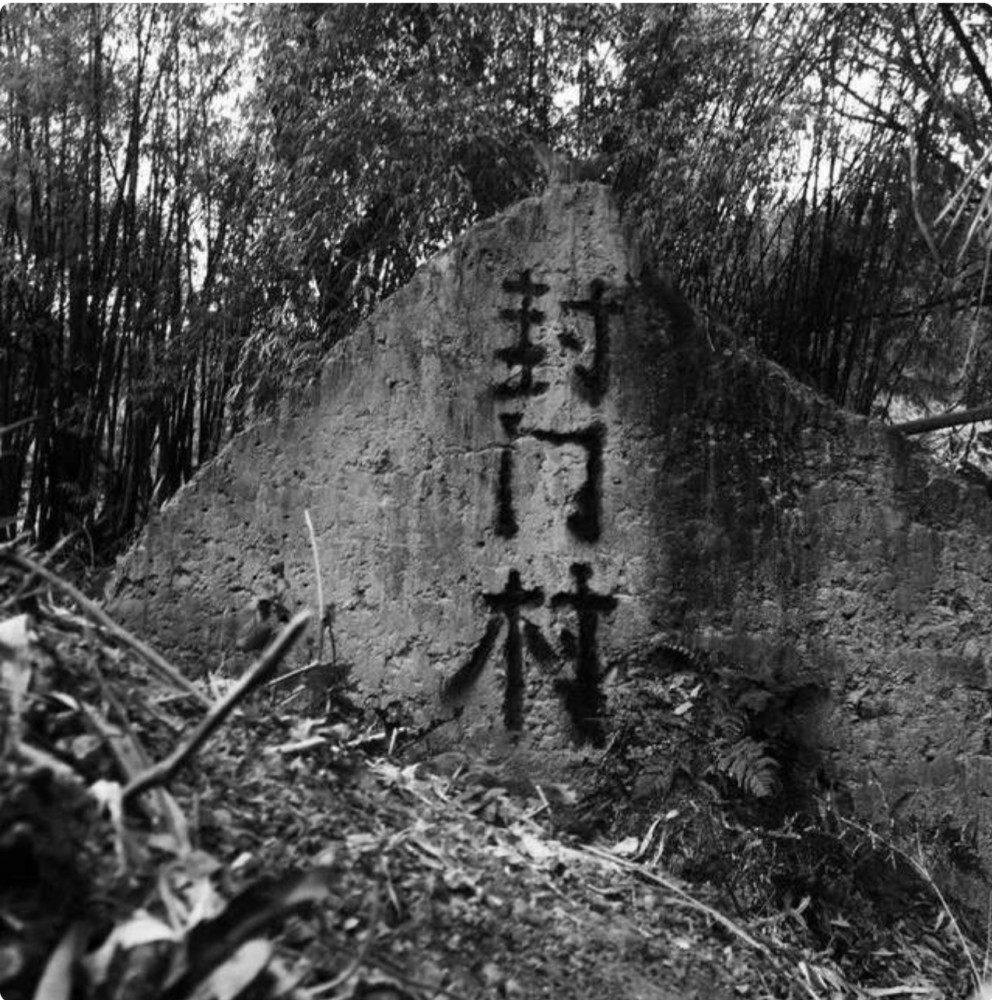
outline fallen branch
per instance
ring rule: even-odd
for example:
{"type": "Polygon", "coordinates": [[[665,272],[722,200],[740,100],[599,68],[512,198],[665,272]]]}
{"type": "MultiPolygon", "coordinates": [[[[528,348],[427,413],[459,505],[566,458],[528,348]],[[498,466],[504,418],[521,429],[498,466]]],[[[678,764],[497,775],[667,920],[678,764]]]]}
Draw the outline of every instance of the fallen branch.
{"type": "Polygon", "coordinates": [[[326,737],[317,735],[302,740],[291,743],[283,744],[273,749],[283,757],[293,756],[326,744],[327,742],[326,737]]]}
{"type": "Polygon", "coordinates": [[[934,893],[953,929],[969,964],[976,991],[973,995],[974,1000],[980,1000],[990,994],[983,992],[983,978],[978,969],[977,964],[956,916],[923,860],[910,854],[905,850],[870,828],[850,819],[842,818],[841,822],[868,838],[870,843],[880,842],[890,851],[900,856],[915,870],[917,874],[934,893]]]}
{"type": "Polygon", "coordinates": [[[302,633],[312,614],[305,610],[297,614],[222,700],[214,706],[185,742],[181,744],[167,757],[130,781],[123,791],[122,799],[125,804],[136,795],[170,780],[179,769],[223,723],[238,703],[262,684],[275,669],[302,633]]]}
{"type": "Polygon", "coordinates": [[[892,425],[892,429],[907,435],[913,435],[950,427],[961,426],[987,420],[992,420],[992,405],[985,405],[977,408],[954,411],[935,416],[918,419],[892,425]]]}
{"type": "Polygon", "coordinates": [[[314,660],[307,664],[294,670],[273,679],[267,682],[266,687],[273,688],[286,683],[314,670],[319,667],[327,666],[318,660],[314,660]]]}
{"type": "MultiPolygon", "coordinates": [[[[114,686],[108,682],[98,663],[93,668],[99,684],[102,698],[107,702],[122,725],[122,730],[110,725],[99,710],[83,701],[81,708],[91,727],[103,738],[128,783],[151,766],[152,758],[130,720],[128,712],[117,696],[114,686]]],[[[151,815],[171,833],[177,850],[185,857],[191,850],[189,824],[178,803],[166,789],[158,788],[146,804],[151,815]]],[[[126,866],[127,851],[124,844],[123,826],[117,834],[117,852],[123,871],[126,866]]],[[[118,802],[121,812],[117,818],[122,822],[122,803],[118,802]]]]}
{"type": "Polygon", "coordinates": [[[591,845],[587,845],[581,848],[581,852],[611,863],[622,869],[635,873],[645,880],[656,884],[672,892],[685,905],[701,912],[722,926],[745,943],[770,959],[775,959],[768,946],[751,935],[728,917],[691,895],[673,881],[648,870],[642,866],[622,858],[610,852],[591,845]]]}
{"type": "Polygon", "coordinates": [[[159,678],[198,700],[203,705],[209,705],[210,701],[198,688],[152,648],[119,625],[97,605],[71,584],[60,578],[57,574],[31,559],[3,547],[0,551],[0,561],[14,566],[23,572],[38,576],[67,595],[91,618],[117,639],[139,655],[159,678]]]}

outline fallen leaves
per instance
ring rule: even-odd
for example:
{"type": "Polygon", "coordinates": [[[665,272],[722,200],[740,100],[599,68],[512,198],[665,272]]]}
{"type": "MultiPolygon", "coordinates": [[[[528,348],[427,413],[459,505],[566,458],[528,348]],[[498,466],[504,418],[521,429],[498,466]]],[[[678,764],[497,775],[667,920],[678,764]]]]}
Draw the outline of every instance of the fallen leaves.
{"type": "MultiPolygon", "coordinates": [[[[951,968],[956,957],[940,924],[908,941],[911,949],[864,948],[878,964],[911,972],[873,980],[868,988],[852,984],[831,956],[800,946],[809,896],[761,926],[728,916],[713,886],[691,886],[661,870],[669,837],[693,817],[668,808],[610,847],[562,841],[553,825],[564,812],[581,810],[573,789],[514,780],[458,750],[413,765],[365,755],[373,747],[389,752],[392,736],[363,733],[355,716],[306,720],[280,713],[262,694],[238,703],[224,723],[203,735],[202,711],[159,685],[136,660],[102,646],[97,630],[59,613],[40,621],[20,613],[0,622],[0,683],[5,750],[0,779],[25,794],[16,812],[0,797],[0,857],[43,867],[50,879],[29,902],[50,914],[42,923],[24,906],[29,896],[0,889],[0,991],[29,982],[28,997],[77,1000],[275,1000],[402,1000],[554,997],[559,1000],[612,996],[643,1000],[676,996],[844,998],[948,996],[927,981],[927,973],[951,968]],[[73,906],[50,905],[60,891],[73,906]]],[[[856,941],[859,925],[839,915],[835,933],[856,941]]],[[[216,693],[223,702],[237,684],[216,693]]]]}

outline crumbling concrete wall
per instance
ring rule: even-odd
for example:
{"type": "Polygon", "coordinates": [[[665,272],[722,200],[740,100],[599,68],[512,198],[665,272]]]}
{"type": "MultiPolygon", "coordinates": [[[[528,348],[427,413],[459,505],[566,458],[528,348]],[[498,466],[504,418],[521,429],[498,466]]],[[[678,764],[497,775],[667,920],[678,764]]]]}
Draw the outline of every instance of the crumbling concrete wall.
{"type": "Polygon", "coordinates": [[[330,356],[315,396],[239,437],[151,521],[139,544],[120,565],[113,596],[116,613],[192,670],[238,661],[233,648],[257,598],[277,595],[291,608],[316,604],[315,574],[303,514],[308,509],[314,522],[326,600],[334,603],[337,656],[352,663],[366,693],[387,701],[401,699],[420,721],[458,712],[457,738],[497,748],[508,743],[545,755],[603,742],[601,664],[655,633],[662,581],[648,551],[655,545],[654,478],[662,457],[651,431],[658,381],[674,340],[664,309],[646,310],[632,277],[638,267],[608,192],[597,185],[557,188],[474,230],[429,264],[330,356]]]}
{"type": "Polygon", "coordinates": [[[656,484],[680,515],[658,532],[670,560],[672,588],[685,601],[681,628],[690,645],[717,650],[753,667],[763,665],[798,684],[805,678],[829,690],[829,702],[809,718],[810,738],[820,749],[827,771],[843,778],[859,814],[877,820],[918,818],[931,825],[949,817],[959,831],[968,824],[977,831],[981,854],[992,859],[992,638],[987,625],[992,604],[992,502],[985,489],[941,470],[897,432],[841,412],[795,384],[771,365],[734,356],[713,357],[691,407],[669,439],[668,461],[656,484]]]}
{"type": "Polygon", "coordinates": [[[665,283],[639,280],[640,267],[606,189],[585,185],[556,189],[476,228],[425,267],[330,357],[314,397],[238,437],[151,522],[140,543],[120,565],[114,595],[116,613],[191,669],[238,662],[233,643],[250,618],[252,599],[280,592],[290,608],[315,603],[314,575],[303,513],[311,511],[327,596],[334,604],[337,655],[352,663],[365,691],[385,701],[401,699],[420,721],[448,718],[443,737],[505,754],[546,773],[594,751],[610,737],[610,702],[629,659],[648,656],[658,640],[673,640],[816,685],[825,695],[803,721],[826,769],[847,781],[859,811],[870,816],[953,814],[978,820],[985,857],[992,857],[992,749],[989,745],[992,573],[990,501],[982,490],[941,473],[891,431],[833,408],[774,368],[694,329],[665,283]]]}

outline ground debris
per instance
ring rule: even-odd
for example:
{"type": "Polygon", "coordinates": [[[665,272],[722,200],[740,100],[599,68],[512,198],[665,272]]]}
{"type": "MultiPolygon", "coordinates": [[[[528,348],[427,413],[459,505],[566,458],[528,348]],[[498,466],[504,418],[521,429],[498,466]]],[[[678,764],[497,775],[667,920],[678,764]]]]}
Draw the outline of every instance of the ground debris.
{"type": "MultiPolygon", "coordinates": [[[[952,926],[933,911],[908,910],[892,926],[868,928],[856,910],[833,912],[832,947],[816,947],[807,925],[809,902],[797,899],[770,916],[732,914],[717,884],[673,877],[656,843],[664,813],[637,835],[586,843],[563,832],[554,814],[574,807],[577,796],[567,788],[546,789],[503,779],[499,770],[459,753],[419,764],[364,752],[397,741],[368,739],[370,721],[353,715],[307,721],[276,709],[266,691],[245,699],[181,770],[129,802],[123,793],[136,773],[168,758],[205,716],[198,700],[176,697],[143,659],[81,610],[65,607],[26,573],[12,582],[31,602],[6,602],[0,615],[3,759],[0,763],[0,870],[10,873],[0,885],[0,992],[6,1000],[71,997],[93,1000],[219,998],[511,998],[666,1000],[681,998],[962,997],[968,990],[967,964],[952,926]]],[[[203,694],[218,684],[206,665],[203,694]]]]}

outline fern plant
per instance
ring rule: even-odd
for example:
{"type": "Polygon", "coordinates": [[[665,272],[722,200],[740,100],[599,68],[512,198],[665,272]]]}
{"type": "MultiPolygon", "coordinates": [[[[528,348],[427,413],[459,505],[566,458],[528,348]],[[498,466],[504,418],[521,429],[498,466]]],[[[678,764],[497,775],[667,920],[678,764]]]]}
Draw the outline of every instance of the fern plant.
{"type": "Polygon", "coordinates": [[[775,804],[785,790],[796,785],[796,761],[802,754],[798,703],[808,694],[809,684],[798,687],[755,674],[740,664],[727,662],[721,657],[667,642],[655,651],[656,655],[633,672],[629,714],[637,722],[628,728],[627,753],[631,786],[636,791],[647,786],[643,776],[657,773],[660,777],[653,787],[662,799],[681,773],[694,782],[704,781],[726,798],[752,800],[764,807],[775,804]]]}
{"type": "Polygon", "coordinates": [[[728,779],[744,794],[759,799],[771,798],[782,790],[781,763],[776,755],[781,751],[772,735],[762,723],[765,718],[775,715],[775,694],[764,686],[751,686],[751,679],[744,678],[745,687],[734,696],[721,687],[712,691],[713,707],[710,729],[714,739],[713,762],[706,772],[707,776],[728,779]]]}
{"type": "Polygon", "coordinates": [[[729,778],[745,793],[759,799],[771,798],[781,790],[781,768],[778,760],[772,756],[767,742],[745,734],[720,750],[710,771],[716,775],[729,778]]]}

